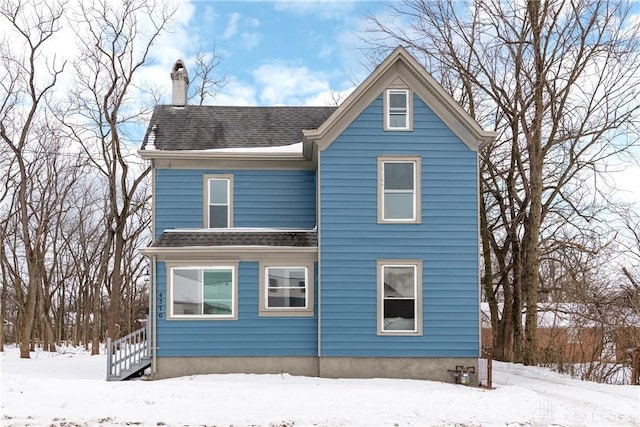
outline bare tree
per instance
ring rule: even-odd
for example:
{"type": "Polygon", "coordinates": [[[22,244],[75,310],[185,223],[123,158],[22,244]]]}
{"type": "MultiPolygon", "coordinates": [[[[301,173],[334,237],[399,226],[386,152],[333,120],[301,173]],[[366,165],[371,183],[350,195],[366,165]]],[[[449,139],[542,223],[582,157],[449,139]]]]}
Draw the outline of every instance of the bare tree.
{"type": "Polygon", "coordinates": [[[215,97],[219,89],[225,86],[227,82],[227,75],[216,76],[217,69],[223,59],[221,55],[217,53],[215,44],[210,52],[198,52],[195,57],[195,67],[193,73],[193,77],[190,82],[190,92],[189,101],[196,100],[198,105],[204,105],[207,100],[215,97]]]}
{"type": "Polygon", "coordinates": [[[60,29],[63,6],[46,1],[27,4],[16,1],[4,1],[0,7],[0,17],[10,26],[12,38],[11,43],[3,42],[0,51],[2,66],[0,106],[0,140],[9,150],[15,173],[13,194],[17,228],[23,248],[28,276],[24,284],[16,283],[20,322],[20,357],[29,359],[30,342],[36,311],[36,302],[44,279],[42,243],[43,236],[47,233],[47,223],[34,224],[33,217],[37,212],[32,203],[38,195],[29,192],[33,174],[37,174],[33,167],[29,150],[32,145],[47,137],[47,128],[41,119],[41,114],[46,105],[46,97],[55,85],[64,68],[64,63],[44,60],[45,68],[41,67],[43,53],[51,39],[60,29]]]}
{"type": "Polygon", "coordinates": [[[369,42],[384,50],[399,42],[408,46],[476,120],[500,132],[496,142],[482,153],[482,200],[480,224],[483,249],[483,287],[490,306],[498,357],[533,364],[537,361],[537,315],[542,247],[552,247],[554,224],[566,224],[579,216],[587,221],[602,209],[590,205],[601,188],[598,180],[594,186],[588,185],[606,165],[607,161],[636,143],[638,138],[640,75],[640,26],[631,13],[631,5],[624,1],[550,1],[504,2],[498,0],[457,2],[445,1],[405,0],[402,5],[391,5],[396,19],[389,23],[370,16],[371,30],[369,42]],[[574,191],[587,188],[593,197],[573,197],[574,191]],[[524,330],[519,318],[525,312],[524,330]]]}
{"type": "Polygon", "coordinates": [[[125,288],[132,284],[126,283],[124,270],[130,267],[124,264],[128,244],[127,225],[132,215],[144,208],[148,197],[144,183],[150,172],[149,168],[137,162],[133,151],[136,143],[133,132],[150,111],[152,105],[139,105],[141,94],[135,84],[135,75],[148,61],[150,49],[169,23],[175,11],[163,3],[143,0],[134,0],[116,4],[106,0],[101,0],[94,2],[81,2],[79,14],[74,18],[74,27],[81,42],[81,54],[74,66],[77,85],[70,98],[70,106],[64,119],[74,140],[82,146],[106,188],[106,202],[104,216],[104,225],[107,231],[103,244],[98,272],[98,280],[105,285],[109,298],[107,329],[111,338],[118,338],[122,313],[122,295],[125,288]]]}
{"type": "Polygon", "coordinates": [[[622,250],[624,254],[623,263],[621,270],[627,282],[626,286],[623,286],[622,294],[627,306],[629,306],[634,313],[637,319],[640,319],[640,215],[634,210],[628,210],[621,213],[626,238],[622,239],[622,250]]]}

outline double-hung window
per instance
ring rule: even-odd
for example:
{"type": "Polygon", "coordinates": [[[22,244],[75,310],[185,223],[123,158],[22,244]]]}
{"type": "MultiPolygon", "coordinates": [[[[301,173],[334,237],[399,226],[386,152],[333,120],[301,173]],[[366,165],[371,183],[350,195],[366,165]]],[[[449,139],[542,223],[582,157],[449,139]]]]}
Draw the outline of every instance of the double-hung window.
{"type": "Polygon", "coordinates": [[[422,260],[378,260],[377,264],[378,286],[378,335],[422,335],[422,260]]]}
{"type": "Polygon", "coordinates": [[[204,267],[194,266],[178,266],[170,268],[170,318],[177,318],[237,319],[237,265],[217,265],[204,267]]]}
{"type": "Polygon", "coordinates": [[[232,227],[233,209],[233,176],[229,175],[205,175],[205,224],[206,228],[228,228],[232,227]]]}
{"type": "Polygon", "coordinates": [[[411,111],[411,104],[410,91],[407,89],[388,89],[385,93],[384,105],[385,107],[385,130],[411,130],[412,126],[411,111]]]}
{"type": "Polygon", "coordinates": [[[259,312],[261,316],[313,316],[313,264],[285,264],[263,263],[260,266],[260,284],[259,301],[260,305],[259,312]]]}
{"type": "Polygon", "coordinates": [[[378,223],[417,223],[421,221],[421,198],[420,179],[421,175],[420,156],[380,156],[378,160],[378,223]]]}

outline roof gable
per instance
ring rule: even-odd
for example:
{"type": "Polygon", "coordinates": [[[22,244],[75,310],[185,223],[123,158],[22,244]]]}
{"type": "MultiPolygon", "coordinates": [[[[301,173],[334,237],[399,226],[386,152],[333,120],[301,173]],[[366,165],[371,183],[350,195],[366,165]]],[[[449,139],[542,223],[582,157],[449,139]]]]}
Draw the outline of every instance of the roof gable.
{"type": "Polygon", "coordinates": [[[473,151],[477,151],[493,140],[496,134],[482,129],[477,123],[431,76],[404,47],[398,46],[351,94],[331,116],[317,129],[308,129],[304,131],[305,140],[304,155],[309,159],[312,155],[314,141],[321,151],[327,148],[355,119],[366,108],[388,87],[397,86],[400,81],[405,84],[418,95],[447,126],[473,151]]]}

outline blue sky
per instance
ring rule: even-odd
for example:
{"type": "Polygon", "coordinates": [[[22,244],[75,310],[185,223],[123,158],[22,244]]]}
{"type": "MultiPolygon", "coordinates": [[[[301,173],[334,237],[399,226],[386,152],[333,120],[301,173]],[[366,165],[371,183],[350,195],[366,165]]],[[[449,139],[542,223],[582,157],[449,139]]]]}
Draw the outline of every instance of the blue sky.
{"type": "MultiPolygon", "coordinates": [[[[369,73],[360,48],[365,44],[357,37],[365,25],[365,17],[369,12],[379,15],[388,11],[388,3],[380,1],[313,1],[309,0],[289,1],[181,1],[180,29],[162,44],[173,42],[173,46],[162,51],[174,53],[184,60],[189,70],[193,68],[193,56],[196,50],[209,51],[215,46],[216,52],[223,57],[218,72],[227,76],[228,82],[212,103],[230,105],[332,105],[332,94],[343,97],[369,73]]],[[[164,76],[176,58],[163,58],[164,76]]],[[[165,85],[170,86],[168,78],[165,85]]]]}
{"type": "MultiPolygon", "coordinates": [[[[342,100],[370,73],[372,65],[366,61],[362,49],[367,47],[360,38],[366,25],[365,16],[371,13],[384,22],[394,19],[389,5],[401,6],[401,1],[337,1],[325,0],[257,1],[174,0],[180,2],[174,29],[159,40],[153,51],[151,64],[143,69],[139,77],[164,92],[162,103],[170,103],[171,81],[169,75],[172,66],[178,58],[183,59],[188,69],[193,70],[195,52],[215,50],[223,57],[218,72],[227,76],[228,81],[215,98],[206,103],[222,105],[335,105],[335,98],[342,100]]],[[[640,202],[640,195],[636,183],[640,181],[640,168],[631,165],[625,172],[617,174],[618,187],[626,192],[626,198],[640,202]]]]}

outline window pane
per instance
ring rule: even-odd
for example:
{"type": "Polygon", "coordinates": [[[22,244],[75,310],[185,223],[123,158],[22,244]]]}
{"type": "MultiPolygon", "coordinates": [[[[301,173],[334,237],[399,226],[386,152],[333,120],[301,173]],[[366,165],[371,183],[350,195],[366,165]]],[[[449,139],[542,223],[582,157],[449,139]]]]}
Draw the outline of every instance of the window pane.
{"type": "Polygon", "coordinates": [[[224,179],[209,179],[209,204],[228,204],[228,180],[224,179]]]}
{"type": "Polygon", "coordinates": [[[205,270],[203,274],[204,283],[203,284],[204,304],[203,313],[214,315],[229,315],[233,314],[233,273],[231,269],[205,270]]]}
{"type": "Polygon", "coordinates": [[[384,220],[403,219],[414,219],[414,210],[413,193],[384,193],[384,220]]]}
{"type": "Polygon", "coordinates": [[[267,268],[268,275],[269,287],[305,287],[305,278],[306,268],[267,268]]]}
{"type": "Polygon", "coordinates": [[[384,301],[385,319],[392,318],[415,319],[415,308],[414,299],[403,299],[399,300],[393,299],[387,299],[384,301]]]}
{"type": "Polygon", "coordinates": [[[209,228],[228,228],[228,206],[223,206],[214,205],[209,207],[209,228]]]}
{"type": "Polygon", "coordinates": [[[414,266],[383,266],[383,273],[384,284],[383,297],[383,329],[391,331],[416,331],[416,315],[415,311],[416,295],[416,270],[414,266]]]}
{"type": "Polygon", "coordinates": [[[415,297],[415,268],[412,266],[386,266],[383,268],[384,274],[384,298],[400,298],[407,297],[411,298],[415,297]]]}
{"type": "Polygon", "coordinates": [[[302,308],[306,307],[306,294],[304,288],[270,288],[268,291],[267,304],[268,308],[275,308],[298,307],[302,308]]]}
{"type": "Polygon", "coordinates": [[[385,162],[383,166],[384,170],[384,186],[385,190],[413,190],[414,186],[414,163],[412,162],[403,163],[389,162],[385,162]]]}
{"type": "Polygon", "coordinates": [[[415,307],[414,300],[384,300],[384,320],[383,329],[387,331],[416,331],[415,307]]]}
{"type": "Polygon", "coordinates": [[[204,270],[204,299],[231,299],[233,291],[232,278],[232,270],[204,270]]]}
{"type": "Polygon", "coordinates": [[[407,103],[407,93],[403,91],[404,92],[390,92],[389,95],[389,104],[391,109],[401,108],[406,109],[407,103]]]}
{"type": "Polygon", "coordinates": [[[198,315],[202,314],[201,286],[200,274],[200,270],[174,269],[172,278],[173,288],[172,294],[173,314],[178,315],[198,315]]]}
{"type": "Polygon", "coordinates": [[[406,128],[407,126],[407,121],[406,114],[390,114],[389,117],[389,127],[392,128],[406,128]]]}
{"type": "Polygon", "coordinates": [[[267,282],[267,295],[266,302],[267,308],[306,307],[307,303],[306,276],[306,268],[266,268],[267,282]]]}

